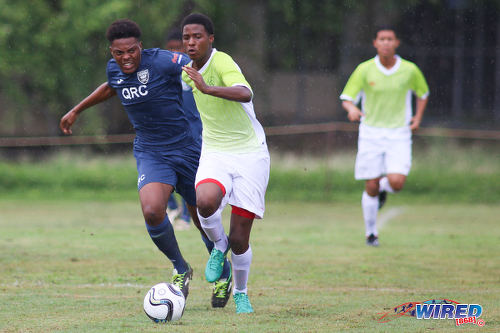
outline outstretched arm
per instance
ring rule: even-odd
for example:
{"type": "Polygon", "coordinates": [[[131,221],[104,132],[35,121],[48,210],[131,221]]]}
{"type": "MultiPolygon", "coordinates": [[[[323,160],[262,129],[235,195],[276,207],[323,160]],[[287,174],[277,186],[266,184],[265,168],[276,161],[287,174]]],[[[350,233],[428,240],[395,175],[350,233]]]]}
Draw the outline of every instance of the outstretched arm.
{"type": "Polygon", "coordinates": [[[102,84],[93,92],[74,107],[61,118],[59,126],[63,133],[68,135],[72,133],[71,127],[78,117],[81,112],[116,95],[116,91],[112,88],[106,82],[102,84]]]}
{"type": "Polygon", "coordinates": [[[413,131],[417,131],[419,128],[428,100],[428,98],[423,99],[419,98],[417,98],[416,103],[416,112],[414,117],[412,117],[410,125],[410,129],[413,131]]]}
{"type": "Polygon", "coordinates": [[[207,85],[203,79],[202,75],[195,69],[188,66],[184,66],[183,69],[193,81],[197,89],[201,91],[202,93],[217,97],[239,102],[250,102],[252,97],[250,89],[244,86],[235,86],[227,87],[211,86],[207,85]]]}

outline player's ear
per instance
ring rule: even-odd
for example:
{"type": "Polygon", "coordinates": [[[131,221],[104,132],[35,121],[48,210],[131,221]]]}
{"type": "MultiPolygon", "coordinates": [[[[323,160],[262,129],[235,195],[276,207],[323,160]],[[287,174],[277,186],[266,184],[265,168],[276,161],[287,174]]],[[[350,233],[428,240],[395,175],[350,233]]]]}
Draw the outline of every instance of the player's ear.
{"type": "Polygon", "coordinates": [[[209,36],[209,42],[212,43],[214,42],[214,35],[212,34],[210,35],[209,36]]]}
{"type": "Polygon", "coordinates": [[[141,40],[139,43],[140,50],[142,51],[143,47],[142,42],[141,40]]]}

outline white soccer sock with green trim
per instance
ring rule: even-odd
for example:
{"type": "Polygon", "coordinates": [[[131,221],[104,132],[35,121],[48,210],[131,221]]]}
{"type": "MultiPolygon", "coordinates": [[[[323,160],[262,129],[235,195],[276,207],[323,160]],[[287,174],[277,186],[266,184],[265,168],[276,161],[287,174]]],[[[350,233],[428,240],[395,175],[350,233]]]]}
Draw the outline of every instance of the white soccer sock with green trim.
{"type": "Polygon", "coordinates": [[[234,283],[233,294],[238,293],[247,293],[247,285],[250,268],[250,266],[252,259],[252,251],[250,245],[248,249],[245,253],[238,255],[232,253],[231,255],[233,270],[233,275],[234,283]]]}
{"type": "Polygon", "coordinates": [[[362,197],[362,205],[363,215],[365,223],[366,232],[366,236],[373,234],[377,237],[378,233],[376,226],[376,222],[378,210],[379,202],[378,196],[373,197],[369,195],[364,190],[362,197]]]}

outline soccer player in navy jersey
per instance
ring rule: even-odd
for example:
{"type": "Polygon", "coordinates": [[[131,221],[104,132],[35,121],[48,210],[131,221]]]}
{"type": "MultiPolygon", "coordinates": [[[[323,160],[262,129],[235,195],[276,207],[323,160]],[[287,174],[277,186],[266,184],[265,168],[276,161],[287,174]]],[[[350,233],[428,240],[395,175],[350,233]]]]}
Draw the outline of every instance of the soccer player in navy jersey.
{"type": "MultiPolygon", "coordinates": [[[[108,63],[107,68],[108,81],[100,86],[61,118],[60,127],[65,134],[72,134],[71,128],[81,112],[90,107],[118,95],[136,132],[133,149],[137,164],[139,196],[147,230],[156,246],[169,258],[174,267],[172,282],[180,287],[187,298],[193,270],[183,257],[178,246],[172,226],[166,213],[166,206],[169,198],[174,189],[186,200],[194,222],[202,234],[202,239],[210,253],[214,245],[206,236],[197,217],[194,182],[199,160],[201,147],[201,123],[196,124],[196,116],[188,112],[198,112],[184,107],[181,78],[182,66],[189,62],[189,58],[182,54],[156,48],[143,50],[141,40],[141,30],[135,22],[127,19],[114,21],[109,27],[106,34],[110,44],[110,50],[113,57],[108,63]]],[[[228,260],[224,264],[226,288],[214,288],[211,304],[215,307],[222,307],[226,304],[231,288],[231,268],[228,260]]]]}

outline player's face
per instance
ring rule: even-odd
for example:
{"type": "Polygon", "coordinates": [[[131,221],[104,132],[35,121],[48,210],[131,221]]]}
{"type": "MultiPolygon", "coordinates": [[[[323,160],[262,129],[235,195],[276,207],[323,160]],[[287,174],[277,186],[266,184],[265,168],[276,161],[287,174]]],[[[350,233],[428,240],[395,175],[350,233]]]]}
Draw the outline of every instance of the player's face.
{"type": "Polygon", "coordinates": [[[395,55],[397,47],[399,46],[399,40],[396,36],[395,32],[391,30],[382,30],[377,33],[377,36],[373,42],[374,47],[376,48],[377,52],[380,57],[390,57],[395,55]]]}
{"type": "Polygon", "coordinates": [[[116,39],[111,43],[110,50],[113,57],[119,66],[122,72],[128,74],[135,72],[138,68],[140,64],[141,59],[141,55],[142,43],[134,37],[116,39]]]}
{"type": "Polygon", "coordinates": [[[183,31],[183,42],[185,51],[193,61],[200,61],[207,60],[210,56],[212,49],[212,44],[214,40],[214,35],[209,35],[204,26],[200,24],[189,24],[184,26],[183,31]]]}

